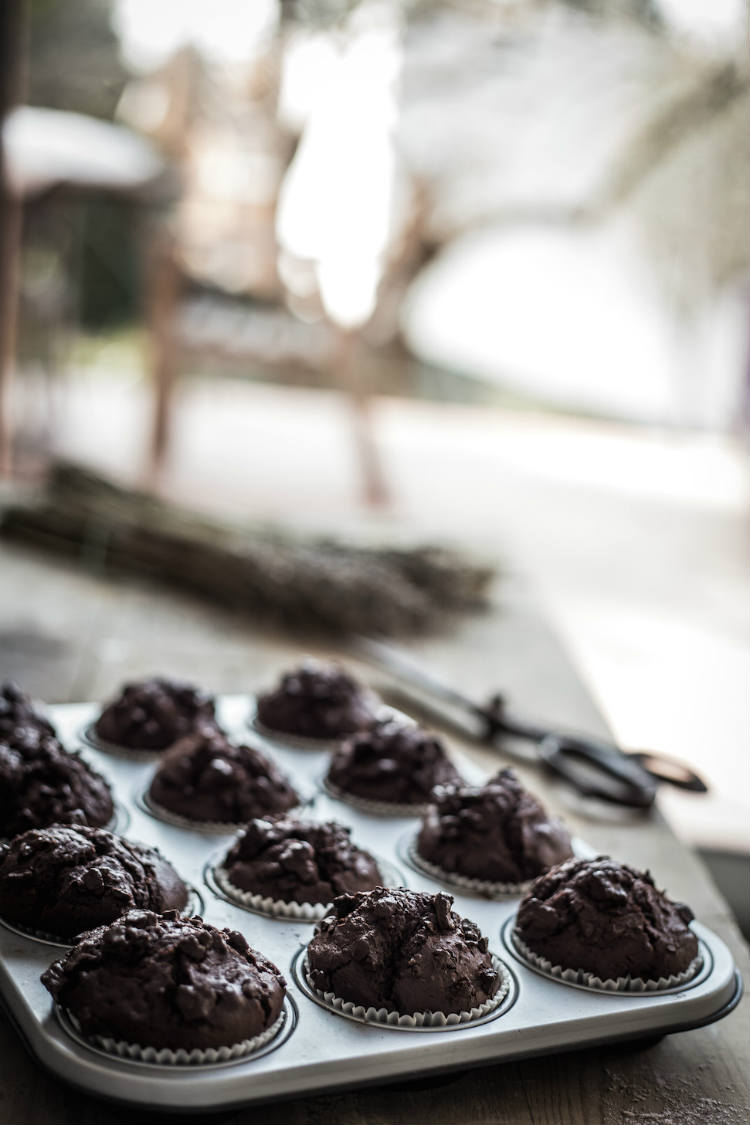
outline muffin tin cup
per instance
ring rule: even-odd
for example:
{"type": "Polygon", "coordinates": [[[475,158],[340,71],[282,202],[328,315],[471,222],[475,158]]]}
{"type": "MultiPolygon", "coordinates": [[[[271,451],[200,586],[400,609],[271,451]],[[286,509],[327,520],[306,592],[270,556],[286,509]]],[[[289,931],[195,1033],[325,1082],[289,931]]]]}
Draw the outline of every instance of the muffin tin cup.
{"type": "MultiPolygon", "coordinates": [[[[267,727],[258,717],[256,703],[253,699],[247,721],[247,725],[264,739],[295,749],[333,752],[348,738],[352,737],[357,731],[344,733],[334,737],[319,737],[305,736],[267,727]]],[[[374,720],[399,717],[408,718],[402,713],[384,704],[373,694],[368,693],[368,698],[375,711],[374,720]]]]}
{"type": "Polygon", "coordinates": [[[8,920],[0,917],[0,924],[12,932],[24,938],[46,945],[69,950],[75,942],[76,938],[67,938],[40,930],[27,928],[20,924],[8,920]]]}
{"type": "MultiPolygon", "coordinates": [[[[212,877],[222,894],[230,901],[250,911],[264,916],[286,920],[316,922],[325,917],[332,908],[332,902],[324,903],[304,903],[276,899],[240,889],[232,883],[227,870],[219,863],[208,868],[212,877]]],[[[374,856],[384,882],[378,885],[396,887],[405,886],[401,873],[394,867],[374,856]]]]}
{"type": "MultiPolygon", "coordinates": [[[[235,834],[239,828],[244,826],[249,818],[233,822],[211,821],[201,821],[182,816],[167,809],[157,803],[150,795],[148,786],[137,795],[137,802],[143,810],[156,818],[174,826],[206,834],[235,834]]],[[[300,803],[288,809],[283,811],[283,815],[293,815],[305,810],[314,801],[314,794],[306,797],[302,793],[298,793],[300,803]]],[[[260,817],[282,814],[270,810],[264,814],[255,814],[260,817]]]]}
{"type": "Polygon", "coordinates": [[[313,922],[320,920],[326,915],[331,907],[331,903],[303,903],[281,900],[241,890],[233,885],[225,868],[218,866],[212,869],[213,876],[219,888],[229,900],[252,912],[265,916],[287,920],[313,922]]]}
{"type": "MultiPolygon", "coordinates": [[[[123,835],[126,831],[130,824],[130,814],[126,807],[113,798],[113,812],[109,820],[103,825],[91,825],[91,827],[100,827],[117,835],[123,835]]],[[[0,836],[0,843],[5,844],[9,843],[15,837],[9,836],[0,836]]],[[[34,828],[39,827],[46,828],[52,825],[46,825],[36,826],[35,824],[34,828]]],[[[67,822],[53,822],[56,823],[62,823],[64,827],[67,822]]]]}
{"type": "Polygon", "coordinates": [[[311,996],[324,1007],[342,1016],[357,1021],[395,1029],[417,1031],[446,1031],[464,1027],[484,1021],[503,1006],[511,991],[512,978],[502,961],[493,954],[492,961],[500,980],[498,991],[495,996],[480,1006],[458,1013],[448,1013],[432,1011],[424,1011],[412,1013],[398,1013],[385,1008],[367,1007],[338,997],[332,992],[327,992],[317,989],[309,979],[306,952],[303,951],[303,959],[300,969],[304,983],[311,996]]]}
{"type": "Polygon", "coordinates": [[[654,993],[677,988],[686,984],[696,977],[704,965],[704,959],[701,953],[696,956],[686,970],[681,973],[655,979],[646,979],[628,976],[611,979],[602,979],[593,973],[580,969],[570,969],[554,964],[549,960],[533,952],[522,940],[513,926],[509,934],[510,943],[520,959],[530,967],[553,979],[569,984],[598,991],[632,994],[654,993]]]}
{"type": "Polygon", "coordinates": [[[258,719],[255,712],[248,717],[248,727],[264,739],[271,742],[294,749],[314,751],[326,751],[331,752],[336,750],[347,736],[343,735],[338,738],[316,738],[297,735],[281,731],[276,731],[267,727],[258,719]]]}
{"type": "MultiPolygon", "coordinates": [[[[27,927],[0,917],[0,923],[7,929],[23,937],[43,944],[65,949],[69,949],[79,942],[82,934],[87,931],[82,931],[71,937],[67,937],[27,927]]],[[[188,900],[184,909],[179,912],[181,916],[187,918],[197,915],[202,916],[205,907],[202,895],[193,886],[186,884],[188,891],[188,900]]],[[[142,909],[150,909],[148,906],[142,909]]],[[[95,926],[88,929],[98,928],[95,926]]]]}
{"type": "Polygon", "coordinates": [[[99,737],[96,732],[94,723],[90,723],[81,729],[78,737],[83,744],[91,748],[117,757],[121,757],[136,761],[147,762],[157,758],[163,754],[169,747],[159,749],[130,747],[109,742],[99,737]]]}
{"type": "Polygon", "coordinates": [[[136,1044],[103,1036],[85,1036],[75,1016],[67,1009],[57,1008],[62,1024],[69,1032],[71,1027],[77,1039],[85,1044],[124,1060],[168,1067],[213,1065],[241,1061],[258,1052],[278,1035],[288,1018],[285,1007],[274,1023],[258,1036],[231,1045],[214,1048],[158,1048],[136,1044]]]}
{"type": "Polygon", "coordinates": [[[408,804],[375,800],[358,796],[341,790],[330,781],[326,774],[321,780],[321,787],[326,794],[334,799],[348,804],[357,809],[373,815],[399,817],[421,817],[426,813],[429,803],[417,804],[408,804]]]}
{"type": "Polygon", "coordinates": [[[470,877],[444,869],[424,859],[417,850],[417,837],[415,836],[403,845],[404,856],[413,868],[443,884],[490,899],[499,898],[516,897],[525,893],[534,881],[530,880],[522,883],[497,882],[470,877]]]}

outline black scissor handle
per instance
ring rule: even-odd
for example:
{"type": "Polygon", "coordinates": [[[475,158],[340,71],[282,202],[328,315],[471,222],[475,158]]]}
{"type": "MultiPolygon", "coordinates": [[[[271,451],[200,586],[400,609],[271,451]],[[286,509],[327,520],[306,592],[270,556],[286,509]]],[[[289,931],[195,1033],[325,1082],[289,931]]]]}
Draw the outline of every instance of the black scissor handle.
{"type": "Polygon", "coordinates": [[[549,734],[539,742],[538,752],[540,761],[551,771],[570,783],[581,795],[635,808],[649,809],[655,801],[658,782],[633,756],[627,755],[614,748],[588,739],[553,734],[549,734]]]}
{"type": "Polygon", "coordinates": [[[676,758],[658,753],[646,751],[627,751],[627,756],[639,763],[646,771],[658,780],[687,791],[699,793],[708,793],[708,787],[704,780],[687,764],[676,758]]]}

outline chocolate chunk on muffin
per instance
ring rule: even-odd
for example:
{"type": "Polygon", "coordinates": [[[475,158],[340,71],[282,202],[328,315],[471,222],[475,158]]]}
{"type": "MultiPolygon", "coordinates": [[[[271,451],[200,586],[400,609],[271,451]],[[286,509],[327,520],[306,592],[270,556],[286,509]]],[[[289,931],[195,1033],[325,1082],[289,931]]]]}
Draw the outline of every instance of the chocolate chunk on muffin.
{"type": "Polygon", "coordinates": [[[383,881],[373,856],[352,844],[350,829],[334,822],[317,823],[302,821],[292,816],[273,820],[255,819],[240,834],[230,849],[222,864],[231,885],[243,891],[286,902],[327,904],[340,894],[375,888],[383,881]]]}
{"type": "Polygon", "coordinates": [[[183,910],[189,901],[187,888],[175,871],[156,849],[127,841],[103,829],[81,825],[57,826],[30,830],[14,838],[11,843],[0,847],[0,916],[24,928],[64,938],[72,938],[85,931],[111,922],[130,909],[141,908],[161,913],[168,909],[183,910]]]}
{"type": "Polygon", "coordinates": [[[233,744],[223,733],[212,727],[207,727],[181,740],[164,753],[149,788],[149,796],[156,805],[177,815],[197,822],[244,823],[256,817],[282,813],[299,804],[300,798],[286,777],[268,757],[258,750],[245,744],[233,744]]]}
{"type": "Polygon", "coordinates": [[[562,822],[549,816],[539,800],[522,786],[512,769],[502,769],[483,786],[451,785],[436,789],[417,838],[416,849],[419,856],[446,871],[473,879],[505,884],[518,884],[533,878],[572,855],[570,837],[562,822]]]}
{"type": "Polygon", "coordinates": [[[0,740],[0,837],[9,838],[32,828],[43,828],[55,824],[87,824],[98,827],[106,825],[113,816],[114,808],[110,787],[103,777],[91,769],[77,753],[68,753],[54,737],[35,727],[21,727],[13,735],[0,740]]]}
{"type": "Polygon", "coordinates": [[[374,720],[379,701],[340,667],[307,661],[298,668],[284,674],[274,690],[259,697],[257,701],[257,718],[262,725],[270,730],[310,739],[335,740],[366,727],[374,720]]]}
{"type": "Polygon", "coordinates": [[[170,911],[164,915],[134,909],[110,925],[88,932],[64,958],[53,963],[41,979],[56,1001],[75,1017],[84,1037],[98,1036],[154,1048],[191,1049],[231,1046],[256,1037],[272,1026],[282,1011],[286,982],[276,966],[251,948],[240,933],[227,929],[220,930],[198,918],[185,919],[170,911]]]}
{"type": "Polygon", "coordinates": [[[417,725],[394,719],[376,721],[368,730],[357,733],[343,743],[333,754],[327,777],[333,788],[361,798],[390,803],[419,806],[429,802],[435,785],[461,784],[462,779],[448,757],[440,740],[417,725]]]}
{"type": "Polygon", "coordinates": [[[587,972],[603,980],[630,977],[646,980],[656,980],[685,972],[699,952],[697,938],[688,926],[694,915],[687,905],[670,901],[655,885],[650,873],[638,871],[605,856],[590,860],[568,860],[537,879],[521,902],[516,921],[515,932],[532,952],[558,966],[587,972]]]}
{"type": "Polygon", "coordinates": [[[111,744],[136,750],[157,751],[163,750],[201,726],[215,722],[215,703],[213,698],[192,685],[177,680],[155,677],[125,685],[116,699],[107,704],[94,725],[96,736],[111,744]]]}
{"type": "Polygon", "coordinates": [[[307,950],[307,970],[310,983],[317,989],[355,1003],[407,1014],[423,1011],[461,1013],[479,1007],[496,995],[500,982],[486,941],[475,924],[452,912],[453,897],[441,893],[436,895],[382,888],[340,897],[333,902],[333,913],[322,921],[307,950]]]}
{"type": "Polygon", "coordinates": [[[0,742],[4,742],[7,737],[12,737],[17,730],[24,727],[32,727],[43,733],[56,737],[56,732],[52,724],[35,707],[29,695],[22,691],[18,685],[10,681],[0,684],[0,742]]]}

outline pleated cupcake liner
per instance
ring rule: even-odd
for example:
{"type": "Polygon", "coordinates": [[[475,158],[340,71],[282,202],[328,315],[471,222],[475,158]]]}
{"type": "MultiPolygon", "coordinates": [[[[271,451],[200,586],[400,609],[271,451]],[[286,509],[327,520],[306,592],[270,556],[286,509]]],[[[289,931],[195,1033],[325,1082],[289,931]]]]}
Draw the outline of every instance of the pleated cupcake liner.
{"type": "MultiPolygon", "coordinates": [[[[322,903],[303,903],[278,899],[243,890],[233,884],[226,868],[218,864],[212,867],[212,873],[221,891],[233,902],[253,912],[280,919],[313,922],[319,921],[327,915],[332,907],[332,902],[322,903]]],[[[377,885],[390,886],[404,886],[404,882],[398,870],[375,856],[376,863],[383,882],[377,885]]]]}
{"type": "Polygon", "coordinates": [[[212,1065],[242,1060],[247,1058],[271,1041],[279,1033],[287,1016],[284,1009],[272,1025],[258,1036],[228,1046],[204,1048],[159,1048],[131,1043],[127,1041],[99,1035],[85,1036],[76,1017],[69,1010],[61,1009],[81,1040],[111,1055],[127,1060],[165,1066],[191,1066],[212,1065]]]}
{"type": "Polygon", "coordinates": [[[427,1011],[411,1013],[399,1013],[388,1009],[361,1005],[316,988],[310,979],[307,958],[303,961],[302,970],[308,988],[328,1009],[346,1017],[385,1027],[413,1030],[423,1029],[440,1031],[467,1026],[482,1020],[502,1005],[510,990],[511,980],[501,960],[492,954],[492,962],[500,981],[497,993],[481,1005],[458,1013],[427,1011]]]}
{"type": "Polygon", "coordinates": [[[362,797],[352,794],[340,789],[331,782],[328,777],[324,776],[320,783],[324,792],[334,799],[348,804],[364,812],[380,816],[407,817],[422,817],[427,810],[429,803],[411,804],[381,801],[362,797]]]}
{"type": "Polygon", "coordinates": [[[242,890],[233,884],[225,868],[218,866],[212,870],[217,883],[226,896],[234,902],[254,912],[277,918],[313,922],[321,919],[330,911],[331,903],[302,903],[277,899],[242,890]]]}
{"type": "Polygon", "coordinates": [[[528,880],[522,883],[498,882],[470,877],[443,868],[423,858],[416,849],[417,839],[415,836],[406,846],[406,853],[409,861],[415,869],[441,882],[473,893],[489,899],[511,897],[516,897],[524,894],[532,884],[534,880],[528,880]]]}
{"type": "MultiPolygon", "coordinates": [[[[250,817],[233,822],[215,821],[205,821],[189,818],[173,812],[165,808],[153,799],[147,787],[141,792],[139,802],[146,811],[160,820],[178,827],[207,834],[234,834],[240,828],[247,823],[250,817]]],[[[283,811],[283,815],[295,815],[306,809],[313,799],[313,794],[306,796],[299,792],[300,802],[288,809],[283,811]]],[[[260,813],[255,815],[261,818],[265,815],[281,815],[270,810],[266,814],[260,813]]]]}
{"type": "Polygon", "coordinates": [[[556,980],[598,991],[626,993],[633,994],[656,993],[675,988],[687,983],[695,977],[703,966],[703,957],[699,954],[693,959],[687,969],[680,973],[656,979],[647,979],[629,976],[604,979],[586,970],[565,968],[532,951],[520,937],[514,927],[510,935],[513,946],[522,959],[531,967],[556,980]]]}

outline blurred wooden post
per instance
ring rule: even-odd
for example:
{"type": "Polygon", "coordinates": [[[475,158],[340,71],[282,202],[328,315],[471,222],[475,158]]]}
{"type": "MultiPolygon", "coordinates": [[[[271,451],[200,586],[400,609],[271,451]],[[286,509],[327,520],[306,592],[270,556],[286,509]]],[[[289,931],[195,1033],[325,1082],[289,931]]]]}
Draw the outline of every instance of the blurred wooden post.
{"type": "Polygon", "coordinates": [[[176,247],[173,235],[161,230],[154,239],[148,255],[148,272],[146,282],[146,315],[149,338],[149,366],[154,397],[154,411],[147,466],[147,477],[153,483],[163,467],[169,440],[172,406],[177,373],[177,308],[181,285],[181,277],[176,258],[176,247]]]}
{"type": "Polygon", "coordinates": [[[347,395],[352,405],[356,453],[361,470],[365,502],[371,505],[378,505],[387,501],[388,495],[372,430],[371,399],[356,370],[356,357],[358,338],[356,330],[337,327],[335,347],[332,367],[337,383],[347,395]]]}
{"type": "Polygon", "coordinates": [[[11,408],[11,387],[16,355],[22,215],[22,201],[11,192],[2,138],[2,126],[9,111],[20,101],[25,40],[25,0],[4,0],[0,5],[0,476],[10,476],[13,461],[11,408]]]}

